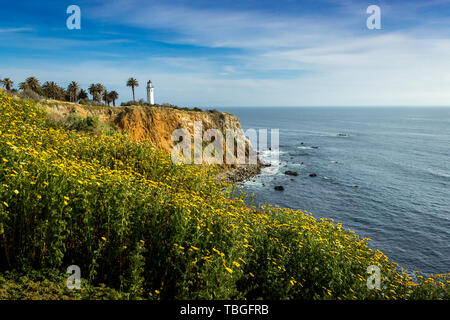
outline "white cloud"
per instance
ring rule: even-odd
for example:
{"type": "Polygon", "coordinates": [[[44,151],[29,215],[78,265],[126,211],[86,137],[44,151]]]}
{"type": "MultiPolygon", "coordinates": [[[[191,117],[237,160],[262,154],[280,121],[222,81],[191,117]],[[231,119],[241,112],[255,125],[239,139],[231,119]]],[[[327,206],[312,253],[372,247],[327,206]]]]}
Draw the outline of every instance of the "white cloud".
{"type": "Polygon", "coordinates": [[[209,73],[187,72],[179,73],[175,70],[169,73],[156,70],[151,66],[144,68],[128,64],[114,65],[95,60],[78,65],[43,66],[33,67],[33,61],[22,68],[10,67],[2,67],[3,74],[13,74],[16,82],[33,74],[43,81],[52,79],[65,86],[72,80],[76,80],[86,89],[90,83],[102,82],[110,90],[119,91],[121,101],[131,100],[131,90],[124,85],[129,76],[135,76],[141,84],[137,91],[137,98],[145,98],[145,82],[150,79],[155,82],[156,102],[167,102],[184,106],[245,106],[258,105],[262,106],[303,105],[309,106],[320,105],[356,106],[367,105],[449,105],[445,102],[450,100],[450,76],[444,71],[449,69],[450,65],[446,65],[441,68],[440,64],[429,62],[426,73],[423,66],[418,68],[410,61],[406,61],[399,72],[392,63],[387,69],[380,69],[376,64],[367,68],[354,69],[334,68],[328,72],[316,72],[307,77],[292,79],[226,79],[209,73]],[[411,63],[410,67],[406,69],[407,63],[411,63]]]}
{"type": "MultiPolygon", "coordinates": [[[[332,19],[318,21],[300,14],[295,17],[281,17],[274,14],[270,14],[257,11],[240,11],[205,9],[195,9],[187,6],[171,5],[165,5],[155,1],[130,1],[114,0],[94,11],[95,18],[102,18],[106,20],[152,29],[163,29],[175,31],[179,34],[172,40],[178,43],[192,44],[204,46],[217,47],[257,48],[261,49],[271,47],[296,47],[306,42],[314,44],[317,34],[328,35],[330,28],[334,29],[336,25],[332,19]]],[[[345,21],[341,21],[340,26],[347,25],[345,21]]]]}
{"type": "Polygon", "coordinates": [[[13,33],[24,32],[33,31],[33,29],[32,28],[28,28],[22,27],[20,28],[0,28],[0,33],[13,33]]]}

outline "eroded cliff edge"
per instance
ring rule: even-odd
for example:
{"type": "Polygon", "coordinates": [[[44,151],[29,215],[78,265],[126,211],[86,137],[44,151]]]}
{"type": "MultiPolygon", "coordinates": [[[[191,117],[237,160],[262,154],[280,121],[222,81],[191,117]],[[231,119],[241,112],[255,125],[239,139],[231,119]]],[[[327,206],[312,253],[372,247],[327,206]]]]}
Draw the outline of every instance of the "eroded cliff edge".
{"type": "MultiPolygon", "coordinates": [[[[48,112],[51,117],[56,120],[65,118],[73,112],[83,117],[97,117],[101,123],[108,123],[115,126],[119,132],[125,133],[133,140],[137,141],[149,139],[157,148],[170,153],[176,142],[172,142],[172,132],[177,129],[184,128],[193,136],[194,128],[194,122],[201,122],[203,134],[207,129],[219,129],[224,135],[227,129],[238,132],[236,139],[238,143],[243,142],[247,146],[246,155],[253,151],[251,144],[243,133],[239,118],[231,114],[217,111],[198,111],[157,106],[147,107],[140,106],[120,107],[108,107],[88,106],[65,102],[47,100],[40,103],[48,112]]],[[[258,164],[225,164],[221,166],[225,169],[218,177],[225,178],[232,182],[243,181],[256,174],[260,173],[260,165],[258,160],[258,164]]]]}

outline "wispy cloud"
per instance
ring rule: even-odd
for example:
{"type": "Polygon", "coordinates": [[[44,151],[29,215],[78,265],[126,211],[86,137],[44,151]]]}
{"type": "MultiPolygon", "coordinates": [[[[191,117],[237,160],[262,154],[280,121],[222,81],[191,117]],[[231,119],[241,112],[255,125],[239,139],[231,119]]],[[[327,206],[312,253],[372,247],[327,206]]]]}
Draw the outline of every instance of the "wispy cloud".
{"type": "MultiPolygon", "coordinates": [[[[83,48],[93,49],[109,45],[115,45],[132,42],[132,40],[126,39],[73,39],[61,36],[59,37],[45,37],[27,34],[17,34],[13,31],[7,33],[6,37],[0,43],[0,47],[17,48],[27,48],[37,50],[47,50],[52,51],[73,48],[81,49],[83,48]]],[[[108,52],[104,53],[108,55],[108,52]]]]}
{"type": "MultiPolygon", "coordinates": [[[[97,18],[101,18],[109,21],[113,20],[119,23],[129,24],[150,29],[165,29],[178,32],[171,40],[175,42],[215,47],[233,47],[253,49],[260,49],[276,47],[297,47],[307,43],[316,42],[318,34],[323,38],[330,34],[329,29],[336,30],[333,18],[318,21],[313,18],[299,15],[290,17],[280,16],[260,11],[239,11],[210,9],[206,8],[197,9],[182,5],[162,5],[158,2],[148,1],[125,1],[115,0],[101,7],[92,14],[97,18]]],[[[343,25],[348,24],[344,20],[343,25]]]]}
{"type": "Polygon", "coordinates": [[[13,33],[26,32],[33,31],[33,29],[32,28],[28,28],[22,27],[20,28],[0,28],[0,33],[13,33]]]}

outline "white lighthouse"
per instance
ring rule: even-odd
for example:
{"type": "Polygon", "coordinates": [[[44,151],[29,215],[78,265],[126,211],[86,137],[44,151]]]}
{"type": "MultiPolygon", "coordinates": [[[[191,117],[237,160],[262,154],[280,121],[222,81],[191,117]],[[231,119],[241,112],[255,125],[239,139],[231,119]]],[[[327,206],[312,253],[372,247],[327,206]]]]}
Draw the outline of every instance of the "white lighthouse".
{"type": "Polygon", "coordinates": [[[147,83],[147,102],[152,105],[154,104],[154,88],[152,82],[149,80],[147,83]]]}

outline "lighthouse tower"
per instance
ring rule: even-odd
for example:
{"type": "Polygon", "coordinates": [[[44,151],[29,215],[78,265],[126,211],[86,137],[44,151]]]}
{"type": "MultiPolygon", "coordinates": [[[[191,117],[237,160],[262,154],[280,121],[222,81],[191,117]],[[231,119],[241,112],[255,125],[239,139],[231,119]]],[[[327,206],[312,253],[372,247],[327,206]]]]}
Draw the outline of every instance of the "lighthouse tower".
{"type": "Polygon", "coordinates": [[[146,86],[147,92],[147,102],[152,105],[154,104],[154,88],[152,82],[149,80],[147,83],[147,88],[146,86]]]}

